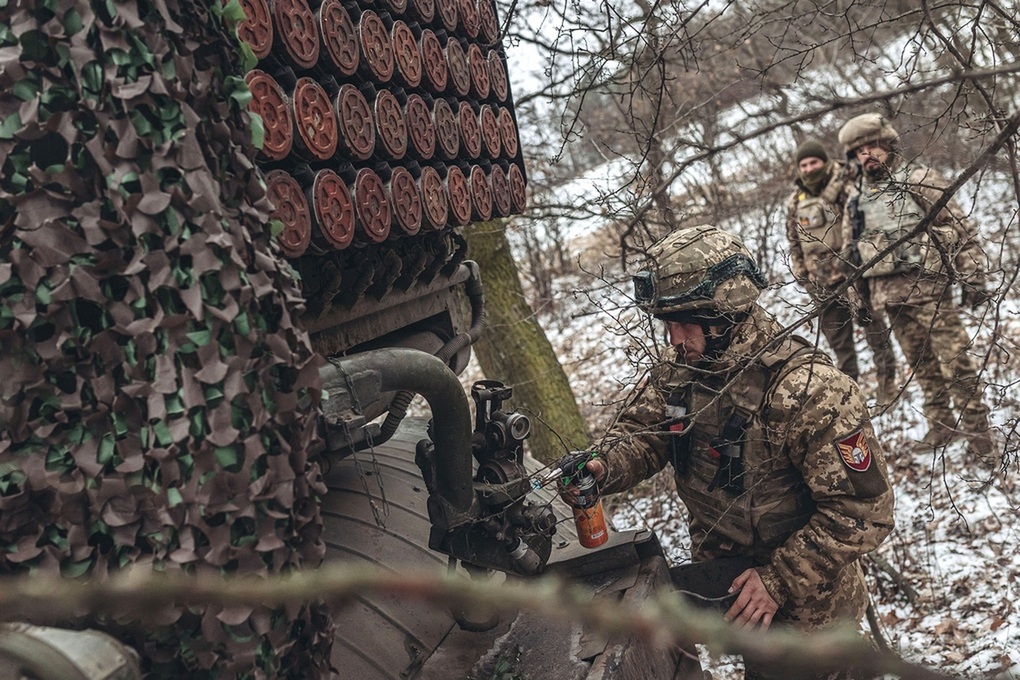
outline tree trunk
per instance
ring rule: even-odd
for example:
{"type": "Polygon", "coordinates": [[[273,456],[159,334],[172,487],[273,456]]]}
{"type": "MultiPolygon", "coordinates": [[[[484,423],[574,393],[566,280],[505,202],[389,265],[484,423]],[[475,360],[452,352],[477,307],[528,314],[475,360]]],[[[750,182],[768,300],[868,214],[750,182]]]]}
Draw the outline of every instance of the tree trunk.
{"type": "MultiPolygon", "coordinates": [[[[323,488],[318,468],[307,460],[320,398],[318,363],[306,334],[295,325],[302,298],[291,270],[270,240],[264,187],[255,168],[239,47],[218,4],[183,0],[49,3],[12,0],[0,10],[0,283],[0,573],[45,573],[96,580],[133,565],[168,572],[262,575],[318,566],[324,553],[316,492],[323,488]]],[[[331,627],[323,604],[271,609],[254,603],[240,608],[199,607],[140,612],[85,623],[106,628],[140,649],[148,677],[319,677],[327,672],[331,627]]]]}
{"type": "Polygon", "coordinates": [[[552,462],[571,450],[583,449],[590,444],[590,437],[565,374],[550,343],[526,301],[505,232],[505,222],[496,220],[469,226],[465,231],[469,244],[469,256],[478,262],[483,273],[487,321],[484,333],[474,348],[483,372],[488,378],[505,381],[514,388],[513,404],[532,419],[533,426],[529,449],[535,457],[545,462],[552,462]]]}

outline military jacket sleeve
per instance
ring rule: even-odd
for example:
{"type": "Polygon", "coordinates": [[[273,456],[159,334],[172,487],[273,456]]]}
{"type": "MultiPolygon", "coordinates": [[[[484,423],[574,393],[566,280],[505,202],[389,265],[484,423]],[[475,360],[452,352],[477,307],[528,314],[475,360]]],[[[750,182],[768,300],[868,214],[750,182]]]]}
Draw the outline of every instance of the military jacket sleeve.
{"type": "Polygon", "coordinates": [[[629,489],[663,469],[668,461],[668,435],[662,430],[665,419],[665,400],[661,387],[667,370],[663,365],[653,370],[651,377],[636,388],[614,424],[597,447],[608,469],[608,474],[602,485],[603,493],[614,493],[629,489]]]}
{"type": "Polygon", "coordinates": [[[786,218],[786,231],[790,249],[790,260],[791,270],[795,278],[799,281],[805,281],[808,276],[808,270],[806,266],[803,250],[801,245],[796,212],[797,208],[799,190],[794,190],[787,201],[786,218]]]}
{"type": "MultiPolygon", "coordinates": [[[[977,231],[972,221],[968,219],[964,211],[955,198],[951,198],[945,207],[939,211],[933,222],[936,232],[941,228],[953,241],[948,244],[950,252],[954,254],[953,263],[958,274],[971,284],[984,286],[986,269],[985,255],[979,243],[977,231]]],[[[932,169],[922,166],[914,169],[910,172],[908,180],[916,202],[927,212],[935,202],[941,199],[944,189],[950,184],[932,169]]]]}
{"type": "Polygon", "coordinates": [[[857,384],[831,366],[809,363],[793,369],[778,383],[768,403],[768,436],[784,446],[793,465],[799,469],[817,507],[805,526],[793,533],[772,554],[770,564],[759,569],[764,585],[781,606],[789,598],[799,600],[824,591],[826,584],[834,582],[841,569],[882,542],[893,527],[893,493],[888,480],[883,451],[867,418],[866,406],[857,384]]]}

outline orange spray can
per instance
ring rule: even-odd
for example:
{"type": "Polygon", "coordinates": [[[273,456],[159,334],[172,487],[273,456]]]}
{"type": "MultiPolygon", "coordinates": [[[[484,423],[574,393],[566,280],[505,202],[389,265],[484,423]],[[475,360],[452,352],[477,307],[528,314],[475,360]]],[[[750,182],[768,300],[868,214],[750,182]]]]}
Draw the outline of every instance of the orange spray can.
{"type": "Polygon", "coordinates": [[[581,545],[586,548],[595,548],[606,543],[609,537],[609,531],[605,519],[602,502],[598,492],[595,476],[588,471],[582,466],[574,476],[579,492],[573,511],[578,538],[581,545]]]}

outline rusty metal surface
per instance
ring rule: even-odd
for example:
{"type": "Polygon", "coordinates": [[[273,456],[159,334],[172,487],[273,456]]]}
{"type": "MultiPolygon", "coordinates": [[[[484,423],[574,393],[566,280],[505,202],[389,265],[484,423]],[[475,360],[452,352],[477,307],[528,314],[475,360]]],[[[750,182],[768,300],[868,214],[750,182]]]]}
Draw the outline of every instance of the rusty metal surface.
{"type": "Polygon", "coordinates": [[[356,74],[360,63],[360,51],[357,31],[349,13],[340,0],[325,0],[319,8],[318,17],[321,38],[325,53],[333,66],[341,76],[350,77],[356,74]]]}
{"type": "Polygon", "coordinates": [[[267,56],[272,49],[274,38],[272,20],[269,6],[266,0],[241,0],[240,4],[245,11],[246,17],[238,26],[238,38],[247,43],[256,57],[261,59],[267,56]]]}
{"type": "Polygon", "coordinates": [[[456,30],[458,22],[458,7],[457,0],[436,0],[436,11],[444,29],[448,32],[452,32],[456,30]]]}
{"type": "Polygon", "coordinates": [[[407,127],[401,105],[394,94],[389,90],[380,90],[377,94],[374,104],[374,117],[376,122],[377,142],[377,150],[381,149],[386,153],[386,160],[399,160],[404,157],[407,149],[408,138],[407,127]]]}
{"type": "Polygon", "coordinates": [[[495,110],[491,105],[482,105],[479,117],[479,122],[482,135],[483,149],[486,156],[491,159],[499,159],[502,149],[502,130],[499,124],[495,110]]]}
{"type": "Polygon", "coordinates": [[[490,79],[490,86],[493,94],[499,103],[504,103],[508,99],[509,93],[509,85],[506,67],[505,59],[498,50],[493,50],[488,53],[487,62],[490,79]]]}
{"type": "Polygon", "coordinates": [[[499,129],[505,157],[509,159],[513,159],[517,157],[518,151],[518,132],[512,116],[509,110],[501,107],[499,111],[498,118],[499,129]]]}
{"type": "Polygon", "coordinates": [[[448,218],[448,203],[442,180],[434,167],[426,166],[422,171],[419,181],[419,186],[423,204],[423,224],[435,230],[441,229],[446,225],[448,218]]]}
{"type": "Polygon", "coordinates": [[[476,43],[472,43],[469,47],[467,52],[469,68],[471,79],[471,92],[477,99],[482,100],[488,99],[490,92],[490,77],[487,60],[480,46],[476,43]]]}
{"type": "Polygon", "coordinates": [[[492,46],[499,42],[499,24],[495,8],[492,0],[478,0],[478,9],[480,29],[479,39],[482,44],[486,46],[492,46]]]}
{"type": "Polygon", "coordinates": [[[447,175],[444,182],[448,200],[450,220],[454,225],[465,225],[469,223],[471,217],[472,207],[471,195],[467,180],[463,172],[456,166],[450,166],[447,171],[447,175]]]}
{"type": "Polygon", "coordinates": [[[275,31],[277,37],[273,44],[282,48],[283,53],[288,60],[301,69],[309,69],[318,62],[320,40],[318,32],[318,24],[314,15],[305,0],[271,0],[271,8],[275,31]]]}
{"type": "Polygon", "coordinates": [[[408,5],[409,13],[418,20],[423,23],[427,24],[432,22],[435,16],[436,5],[435,0],[410,0],[408,5]]]}
{"type": "Polygon", "coordinates": [[[417,41],[410,27],[404,21],[398,20],[394,22],[391,34],[395,57],[396,71],[405,86],[415,88],[420,84],[423,70],[423,64],[417,41]]]}
{"type": "Polygon", "coordinates": [[[296,257],[304,253],[310,243],[311,231],[309,207],[302,187],[290,174],[282,170],[273,170],[266,175],[267,189],[267,196],[275,207],[270,215],[271,219],[279,220],[283,225],[283,231],[279,238],[280,246],[289,257],[296,257]]]}
{"type": "Polygon", "coordinates": [[[492,218],[493,200],[491,186],[484,170],[480,166],[476,165],[471,168],[468,180],[471,195],[472,213],[473,219],[479,221],[487,221],[492,218]]]}
{"type": "Polygon", "coordinates": [[[375,150],[375,122],[371,108],[361,91],[352,84],[343,84],[336,98],[336,108],[339,122],[338,149],[350,159],[361,161],[369,159],[375,150]]]}
{"type": "Polygon", "coordinates": [[[387,83],[392,78],[395,66],[395,59],[390,35],[383,21],[374,11],[367,10],[362,13],[358,23],[358,35],[364,64],[368,67],[371,77],[379,83],[387,83]]]}
{"type": "Polygon", "coordinates": [[[468,37],[473,40],[477,38],[480,30],[480,22],[478,10],[474,0],[458,0],[458,12],[461,28],[468,37]]]}
{"type": "Polygon", "coordinates": [[[512,206],[512,201],[508,177],[502,166],[497,164],[492,166],[489,177],[493,195],[493,217],[504,217],[511,214],[512,206]]]}
{"type": "Polygon", "coordinates": [[[446,90],[448,79],[448,66],[442,45],[435,33],[430,29],[423,29],[420,39],[420,50],[423,60],[424,81],[428,90],[433,93],[440,94],[446,90]]]}
{"type": "Polygon", "coordinates": [[[368,240],[379,243],[386,240],[389,235],[391,223],[391,211],[384,184],[375,172],[367,168],[363,168],[357,172],[355,183],[354,198],[355,203],[356,223],[359,230],[368,240]]]}
{"type": "Polygon", "coordinates": [[[336,151],[338,130],[337,120],[333,105],[323,87],[311,78],[303,77],[298,80],[292,96],[294,113],[295,139],[298,143],[294,146],[307,160],[322,161],[330,159],[336,151]]]}
{"type": "Polygon", "coordinates": [[[420,230],[422,219],[422,201],[417,184],[409,171],[405,167],[394,167],[388,184],[390,197],[390,203],[394,224],[406,235],[414,235],[420,230]]]}
{"type": "Polygon", "coordinates": [[[450,37],[446,43],[445,50],[449,74],[449,85],[456,96],[465,97],[469,94],[471,85],[471,75],[467,55],[463,47],[456,38],[450,37]]]}
{"type": "Polygon", "coordinates": [[[349,190],[344,181],[337,173],[329,169],[322,169],[316,173],[311,192],[312,211],[317,233],[326,247],[338,250],[344,249],[352,243],[354,236],[354,207],[349,190]]]}
{"type": "Polygon", "coordinates": [[[258,69],[254,69],[246,75],[246,81],[253,95],[248,109],[261,117],[264,131],[264,142],[259,155],[270,161],[277,161],[285,159],[292,149],[294,128],[292,111],[283,90],[273,77],[258,69]]]}
{"type": "Polygon", "coordinates": [[[475,160],[481,155],[482,135],[479,117],[470,103],[466,101],[461,101],[459,107],[458,116],[461,144],[461,154],[467,159],[475,160]]]}
{"type": "Polygon", "coordinates": [[[460,127],[457,114],[453,110],[449,103],[444,99],[437,99],[434,104],[433,111],[433,117],[437,133],[437,153],[443,160],[450,160],[456,158],[460,148],[460,127]]]}
{"type": "Polygon", "coordinates": [[[525,210],[527,201],[526,186],[523,174],[519,166],[515,164],[511,164],[508,169],[508,178],[510,186],[511,196],[514,212],[519,213],[525,210]]]}
{"type": "Polygon", "coordinates": [[[520,213],[526,200],[526,183],[496,4],[491,0],[241,0],[247,16],[237,29],[261,62],[246,78],[254,97],[249,109],[263,120],[264,142],[257,159],[265,172],[283,169],[301,188],[310,226],[306,232],[294,219],[286,220],[282,250],[297,261],[309,307],[317,317],[333,309],[361,305],[368,299],[429,280],[465,258],[465,242],[451,229],[477,220],[520,213]]]}
{"type": "Polygon", "coordinates": [[[424,160],[428,160],[432,158],[435,152],[436,142],[436,133],[435,124],[428,106],[419,94],[410,94],[407,99],[404,110],[410,143],[410,149],[417,158],[424,160]]]}

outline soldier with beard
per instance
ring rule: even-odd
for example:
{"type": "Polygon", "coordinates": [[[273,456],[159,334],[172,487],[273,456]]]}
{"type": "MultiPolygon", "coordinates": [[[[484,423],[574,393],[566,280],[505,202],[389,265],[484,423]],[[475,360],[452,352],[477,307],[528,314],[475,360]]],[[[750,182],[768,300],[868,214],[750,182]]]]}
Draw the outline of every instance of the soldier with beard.
{"type": "MultiPolygon", "coordinates": [[[[767,283],[742,243],[732,235],[709,225],[677,230],[651,248],[649,269],[634,277],[638,304],[663,324],[675,355],[660,362],[633,395],[587,465],[606,493],[625,491],[672,464],[678,494],[688,508],[693,560],[697,563],[723,558],[741,558],[749,563],[730,584],[736,598],[724,616],[741,627],[766,629],[776,623],[811,631],[840,622],[856,624],[866,611],[867,593],[858,558],[879,545],[893,527],[893,498],[881,446],[877,443],[858,384],[834,367],[828,357],[800,338],[780,334],[780,324],[756,302],[767,283]]],[[[747,677],[765,677],[752,661],[747,677]]]]}
{"type": "Polygon", "coordinates": [[[856,381],[860,378],[858,360],[854,340],[854,321],[856,317],[863,325],[867,342],[874,356],[878,381],[878,403],[890,404],[897,394],[895,359],[888,342],[889,331],[881,316],[870,313],[870,293],[865,279],[846,292],[853,295],[854,306],[846,295],[835,295],[834,290],[846,280],[842,257],[842,209],[846,199],[845,164],[831,161],[824,145],[811,138],[798,147],[795,160],[798,175],[795,188],[787,202],[787,235],[790,246],[790,263],[793,274],[819,307],[819,326],[835,355],[838,368],[856,381]]]}
{"type": "Polygon", "coordinates": [[[946,182],[928,167],[904,158],[898,151],[899,134],[882,115],[873,112],[852,119],[839,131],[839,140],[847,154],[861,165],[863,185],[850,191],[843,223],[844,243],[857,248],[863,268],[861,274],[870,284],[875,311],[885,315],[924,394],[924,413],[930,428],[920,443],[923,448],[943,447],[961,436],[969,441],[969,453],[995,467],[999,458],[989,427],[989,410],[983,400],[975,361],[968,352],[971,343],[950,287],[954,279],[961,282],[963,304],[976,308],[986,301],[984,257],[974,229],[955,200],[950,200],[927,228],[913,234],[928,210],[942,197],[946,182]],[[893,248],[876,262],[870,262],[889,247],[893,248]]]}

